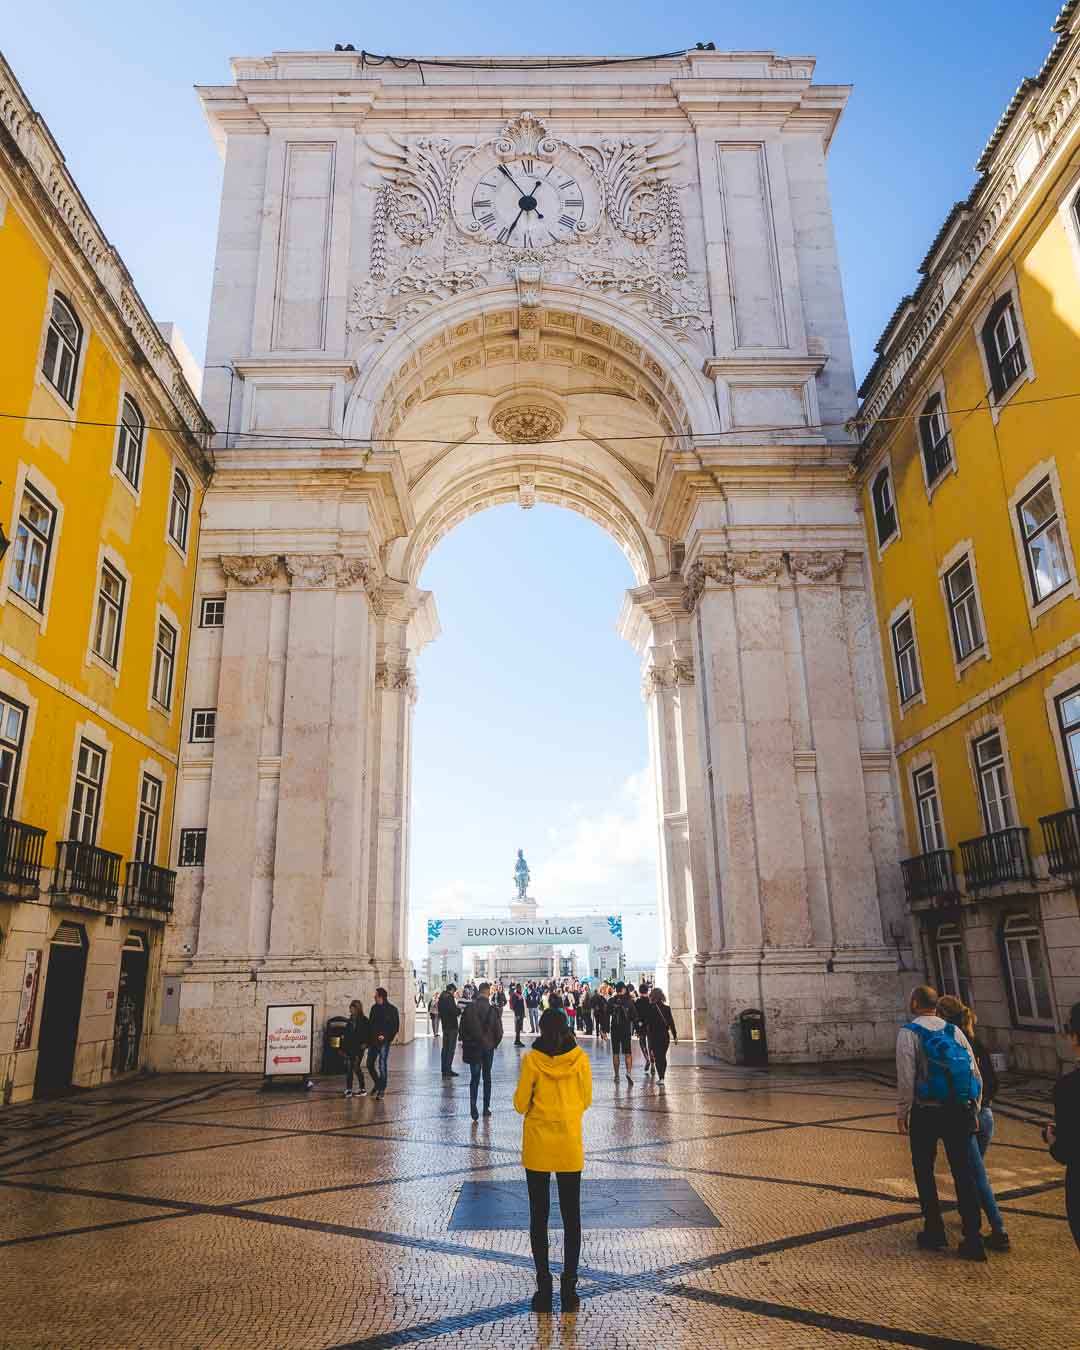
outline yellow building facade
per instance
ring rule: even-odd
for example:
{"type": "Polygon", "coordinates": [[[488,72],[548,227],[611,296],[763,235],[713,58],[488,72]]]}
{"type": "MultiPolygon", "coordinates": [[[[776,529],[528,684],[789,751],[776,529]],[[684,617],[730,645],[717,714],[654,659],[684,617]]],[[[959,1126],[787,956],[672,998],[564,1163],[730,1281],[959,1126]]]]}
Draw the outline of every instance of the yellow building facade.
{"type": "Polygon", "coordinates": [[[897,769],[904,805],[909,856],[901,867],[917,941],[931,982],[973,1004],[987,1041],[1019,1067],[1052,1071],[1067,1052],[1059,1029],[1065,1012],[1080,996],[1080,648],[1080,201],[1080,7],[1070,3],[1058,17],[1055,43],[1039,77],[1023,82],[976,165],[981,176],[968,199],[952,209],[922,266],[918,289],[902,300],[877,348],[878,358],[860,391],[860,472],[882,653],[888,677],[897,769]]]}
{"type": "Polygon", "coordinates": [[[64,166],[62,156],[7,65],[0,57],[0,276],[5,316],[0,341],[0,519],[7,543],[0,569],[0,1088],[6,1101],[96,1084],[139,1067],[142,1034],[160,966],[163,927],[171,914],[174,883],[171,830],[201,500],[211,469],[204,449],[211,431],[184,370],[197,380],[182,346],[178,355],[154,322],[64,166]]]}

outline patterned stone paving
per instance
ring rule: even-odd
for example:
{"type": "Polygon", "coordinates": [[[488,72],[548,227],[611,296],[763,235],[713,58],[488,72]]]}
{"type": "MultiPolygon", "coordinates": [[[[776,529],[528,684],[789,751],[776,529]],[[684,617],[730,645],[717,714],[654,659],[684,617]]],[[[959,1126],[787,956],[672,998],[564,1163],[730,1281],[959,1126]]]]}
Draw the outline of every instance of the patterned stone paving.
{"type": "MultiPolygon", "coordinates": [[[[527,1232],[480,1199],[520,1183],[520,1123],[510,1104],[519,1052],[505,1042],[496,1055],[494,1117],[475,1126],[469,1118],[465,1076],[444,1085],[438,1074],[438,1041],[395,1048],[387,1098],[342,1099],[340,1079],[322,1079],[308,1095],[241,1077],[198,1075],[151,1078],[49,1104],[0,1110],[0,1245],[4,1277],[0,1345],[7,1347],[310,1350],[388,1350],[392,1347],[664,1347],[914,1347],[1072,1350],[1080,1345],[1080,1262],[1064,1221],[1062,1171],[1047,1158],[1036,1129],[1047,1113],[1044,1083],[1023,1083],[1004,1093],[989,1162],[1015,1248],[980,1267],[914,1248],[918,1219],[906,1143],[896,1135],[888,1071],[849,1067],[751,1072],[719,1066],[691,1047],[678,1047],[664,1090],[638,1075],[633,1088],[612,1083],[610,1060],[586,1039],[594,1064],[595,1102],[586,1119],[586,1184],[611,1200],[600,1227],[586,1225],[578,1313],[537,1317],[528,1307],[533,1284],[527,1232]],[[715,1226],[657,1224],[662,1197],[712,1214],[715,1226]],[[470,1226],[453,1223],[464,1197],[470,1226]]],[[[561,1255],[562,1230],[554,1228],[552,1260],[561,1255]]]]}

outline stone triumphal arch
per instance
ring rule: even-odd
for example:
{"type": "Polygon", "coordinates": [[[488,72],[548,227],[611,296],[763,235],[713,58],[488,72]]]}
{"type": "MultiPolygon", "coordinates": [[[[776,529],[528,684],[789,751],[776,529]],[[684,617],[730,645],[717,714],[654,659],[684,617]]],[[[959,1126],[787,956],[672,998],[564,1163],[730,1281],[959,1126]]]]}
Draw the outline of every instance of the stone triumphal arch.
{"type": "Polygon", "coordinates": [[[186,746],[176,829],[206,832],[203,865],[184,869],[153,1052],[161,1066],[256,1068],[266,1003],[303,999],[330,1013],[381,982],[403,1010],[412,1005],[406,937],[412,712],[417,654],[439,632],[434,597],[417,584],[429,551],[467,515],[499,503],[552,502],[585,514],[617,539],[634,572],[619,627],[640,653],[657,803],[662,980],[683,1023],[730,1054],[732,1017],[745,1006],[764,1007],[773,1054],[796,1060],[884,1049],[900,1005],[897,806],[846,420],[856,402],[826,181],[826,153],[848,91],[814,84],[811,59],[696,51],[616,66],[583,59],[551,71],[542,59],[370,66],[362,53],[286,53],[234,63],[235,84],[199,90],[225,166],[204,398],[220,432],[203,525],[199,577],[202,623],[193,630],[186,711],[216,710],[214,739],[186,746]]]}

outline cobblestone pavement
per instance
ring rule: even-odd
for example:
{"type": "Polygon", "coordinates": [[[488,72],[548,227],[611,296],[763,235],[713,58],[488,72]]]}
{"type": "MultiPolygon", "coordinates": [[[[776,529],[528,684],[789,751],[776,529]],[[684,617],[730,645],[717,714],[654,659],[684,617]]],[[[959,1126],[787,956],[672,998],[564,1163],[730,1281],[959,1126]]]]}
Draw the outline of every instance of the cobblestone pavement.
{"type": "MultiPolygon", "coordinates": [[[[439,1042],[424,1038],[393,1051],[387,1098],[342,1098],[342,1079],[324,1078],[307,1094],[247,1077],[181,1075],[141,1079],[63,1101],[0,1110],[1,1345],[8,1347],[109,1347],[379,1350],[391,1347],[664,1347],[984,1347],[1067,1350],[1080,1346],[1080,1262],[1064,1220],[1062,1171],[1047,1156],[1037,1134],[1048,1104],[1035,1083],[1003,1093],[988,1164],[1015,1248],[982,1266],[916,1250],[917,1212],[906,1142],[895,1134],[893,1097],[885,1072],[859,1067],[746,1071],[718,1065],[693,1048],[677,1048],[664,1089],[636,1072],[634,1087],[613,1084],[609,1058],[586,1037],[594,1065],[595,1101],[586,1118],[586,1186],[602,1184],[606,1203],[589,1207],[577,1314],[537,1316],[528,1309],[533,1286],[528,1237],[507,1187],[463,1187],[476,1182],[520,1183],[520,1123],[510,1103],[520,1051],[505,1042],[496,1055],[494,1118],[472,1125],[464,1075],[445,1084],[438,1074],[439,1042]],[[493,1195],[490,1220],[477,1207],[481,1193],[493,1195]]],[[[552,1261],[561,1255],[562,1231],[552,1230],[552,1261]]],[[[942,1195],[952,1196],[941,1164],[942,1195]]]]}

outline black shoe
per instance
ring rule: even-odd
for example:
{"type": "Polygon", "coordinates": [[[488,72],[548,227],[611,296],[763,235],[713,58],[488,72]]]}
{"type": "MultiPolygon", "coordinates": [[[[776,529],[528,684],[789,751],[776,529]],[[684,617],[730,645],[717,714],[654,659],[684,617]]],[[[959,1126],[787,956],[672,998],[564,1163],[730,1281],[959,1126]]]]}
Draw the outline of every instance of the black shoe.
{"type": "Polygon", "coordinates": [[[479,1112],[475,1106],[471,1107],[470,1112],[471,1117],[474,1122],[479,1120],[479,1112]]]}
{"type": "Polygon", "coordinates": [[[1011,1250],[1011,1245],[1009,1237],[1006,1231],[1002,1230],[993,1230],[984,1240],[984,1246],[990,1250],[997,1252],[1005,1252],[1011,1250]]]}
{"type": "Polygon", "coordinates": [[[560,1304],[563,1312],[576,1311],[580,1305],[580,1298],[576,1290],[577,1277],[563,1275],[560,1284],[560,1304]]]}
{"type": "Polygon", "coordinates": [[[924,1250],[938,1251],[947,1249],[949,1244],[947,1235],[944,1229],[926,1228],[917,1234],[917,1245],[924,1250]]]}
{"type": "Polygon", "coordinates": [[[553,1282],[551,1276],[543,1277],[538,1277],[536,1293],[532,1296],[531,1305],[533,1311],[551,1313],[553,1308],[553,1282]]]}
{"type": "Polygon", "coordinates": [[[977,1262],[985,1262],[987,1259],[985,1247],[982,1238],[979,1233],[963,1239],[958,1249],[958,1256],[962,1259],[977,1262]]]}
{"type": "Polygon", "coordinates": [[[492,1117],[492,1110],[488,1107],[483,1108],[483,1117],[492,1117]]]}
{"type": "Polygon", "coordinates": [[[628,1073],[625,1080],[628,1086],[633,1086],[633,1080],[628,1073]]]}

